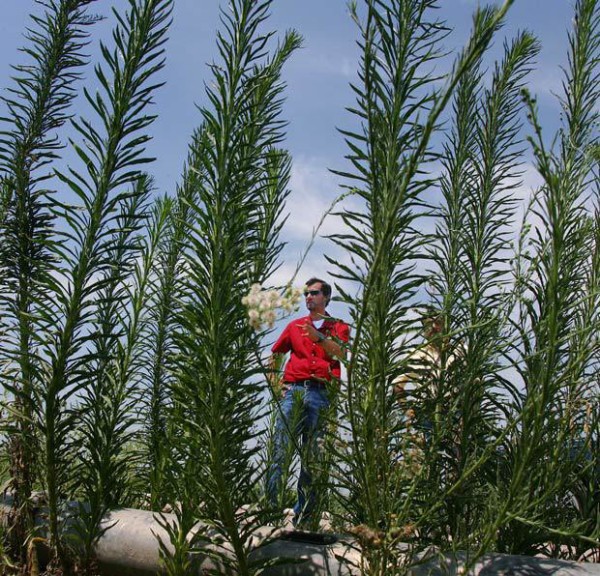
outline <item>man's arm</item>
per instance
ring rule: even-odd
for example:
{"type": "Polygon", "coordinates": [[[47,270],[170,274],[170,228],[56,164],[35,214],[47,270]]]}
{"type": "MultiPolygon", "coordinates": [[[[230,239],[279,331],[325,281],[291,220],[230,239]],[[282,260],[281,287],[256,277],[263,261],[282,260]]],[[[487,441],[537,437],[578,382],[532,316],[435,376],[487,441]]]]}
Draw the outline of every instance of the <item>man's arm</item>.
{"type": "Polygon", "coordinates": [[[273,345],[271,349],[273,355],[272,358],[277,354],[284,354],[290,351],[291,348],[290,333],[289,329],[290,325],[289,323],[284,329],[281,334],[277,340],[273,345]]]}
{"type": "Polygon", "coordinates": [[[346,355],[346,351],[335,341],[329,338],[326,338],[322,340],[321,339],[320,344],[326,353],[329,357],[334,358],[344,359],[346,355]]]}
{"type": "Polygon", "coordinates": [[[317,330],[311,325],[307,323],[303,327],[305,337],[306,336],[313,342],[318,343],[324,350],[327,355],[331,358],[337,358],[344,359],[346,354],[345,351],[337,342],[330,338],[325,337],[322,333],[317,330]]]}
{"type": "Polygon", "coordinates": [[[283,392],[282,367],[285,355],[281,353],[273,353],[269,359],[267,368],[266,377],[269,384],[277,396],[283,392]]]}

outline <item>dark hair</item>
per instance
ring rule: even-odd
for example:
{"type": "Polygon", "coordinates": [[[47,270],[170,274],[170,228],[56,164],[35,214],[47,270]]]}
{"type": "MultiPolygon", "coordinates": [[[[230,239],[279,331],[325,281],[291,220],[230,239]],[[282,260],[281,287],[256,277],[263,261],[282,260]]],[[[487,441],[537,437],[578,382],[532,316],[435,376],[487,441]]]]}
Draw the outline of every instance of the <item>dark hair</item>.
{"type": "Polygon", "coordinates": [[[326,304],[328,304],[331,298],[332,290],[331,285],[321,279],[316,277],[313,277],[306,281],[305,286],[309,286],[316,283],[320,283],[323,295],[326,299],[326,304]]]}

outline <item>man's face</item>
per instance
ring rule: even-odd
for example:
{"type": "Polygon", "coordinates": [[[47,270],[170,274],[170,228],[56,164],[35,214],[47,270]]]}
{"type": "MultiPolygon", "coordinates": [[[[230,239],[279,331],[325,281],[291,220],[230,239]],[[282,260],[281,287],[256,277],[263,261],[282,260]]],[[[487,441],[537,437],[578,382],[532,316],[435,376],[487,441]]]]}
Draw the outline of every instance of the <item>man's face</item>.
{"type": "Polygon", "coordinates": [[[307,309],[311,312],[323,313],[325,311],[326,299],[321,290],[321,283],[317,282],[306,286],[304,292],[306,305],[307,309]]]}
{"type": "Polygon", "coordinates": [[[434,338],[443,332],[443,320],[438,317],[434,318],[427,318],[423,320],[423,331],[425,338],[429,340],[434,338]]]}

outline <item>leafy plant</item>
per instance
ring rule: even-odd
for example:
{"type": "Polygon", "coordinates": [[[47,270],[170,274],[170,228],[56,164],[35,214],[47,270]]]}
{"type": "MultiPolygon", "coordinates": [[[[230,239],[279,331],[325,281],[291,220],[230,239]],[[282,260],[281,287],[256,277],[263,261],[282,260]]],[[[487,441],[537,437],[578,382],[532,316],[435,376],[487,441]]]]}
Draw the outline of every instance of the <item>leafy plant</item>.
{"type": "Polygon", "coordinates": [[[184,173],[182,185],[178,187],[176,199],[166,199],[161,203],[166,214],[164,234],[157,236],[156,256],[149,264],[154,274],[151,279],[150,299],[146,324],[147,336],[140,353],[146,366],[143,378],[141,400],[146,407],[142,437],[142,460],[147,463],[142,475],[146,478],[150,497],[150,509],[160,511],[169,502],[174,502],[174,495],[169,493],[167,477],[165,468],[168,464],[169,445],[178,433],[176,426],[169,427],[172,405],[170,392],[173,379],[174,361],[177,350],[174,335],[178,328],[177,320],[183,295],[183,280],[186,268],[184,257],[186,233],[196,199],[197,182],[200,177],[197,170],[196,150],[203,148],[199,141],[206,136],[201,128],[193,135],[187,167],[184,173]]]}
{"type": "MultiPolygon", "coordinates": [[[[544,523],[549,511],[569,502],[569,485],[590,445],[588,407],[597,394],[598,326],[597,304],[598,300],[597,260],[591,247],[595,246],[595,224],[588,203],[590,192],[596,190],[594,150],[597,145],[598,111],[594,108],[598,97],[599,7],[597,2],[584,0],[576,3],[574,28],[570,36],[569,67],[565,74],[563,107],[566,124],[557,136],[557,151],[546,149],[534,102],[526,93],[534,135],[531,140],[537,169],[544,182],[533,199],[532,215],[540,222],[533,226],[521,258],[516,280],[520,298],[518,320],[519,344],[515,366],[524,384],[524,391],[515,398],[519,424],[508,448],[509,481],[501,490],[502,507],[497,517],[497,527],[501,527],[498,545],[501,550],[525,553],[534,551],[540,538],[552,533],[552,528],[544,523]]],[[[559,524],[570,517],[568,505],[556,515],[559,524]]],[[[579,530],[573,525],[558,531],[575,533],[579,530]]]]}
{"type": "Polygon", "coordinates": [[[508,255],[512,252],[511,233],[514,225],[515,199],[523,158],[523,147],[519,137],[522,128],[520,120],[520,93],[538,48],[536,40],[529,33],[520,33],[505,49],[504,59],[495,68],[490,88],[483,88],[479,66],[464,76],[457,91],[454,109],[454,129],[441,157],[445,170],[441,183],[443,200],[431,255],[436,265],[430,281],[443,326],[440,364],[446,367],[438,382],[429,417],[432,423],[432,450],[428,452],[431,483],[428,492],[439,490],[437,498],[445,500],[443,517],[436,522],[448,526],[448,540],[460,548],[479,536],[478,523],[487,504],[487,485],[495,475],[495,451],[489,452],[489,447],[500,442],[506,432],[500,423],[507,425],[501,390],[510,385],[502,374],[505,369],[503,358],[510,354],[512,343],[508,317],[510,312],[508,255]],[[478,474],[461,483],[459,488],[446,498],[445,491],[483,457],[487,460],[485,467],[479,466],[478,474]]]}
{"type": "MultiPolygon", "coordinates": [[[[92,0],[47,0],[28,35],[30,64],[16,67],[15,87],[8,92],[0,142],[0,354],[2,433],[8,447],[0,456],[16,502],[7,531],[0,536],[1,562],[22,573],[39,569],[30,497],[34,486],[46,490],[51,573],[96,573],[94,547],[106,529],[106,513],[113,507],[142,502],[156,512],[168,536],[158,543],[167,573],[184,574],[199,567],[216,573],[257,574],[283,559],[266,560],[257,549],[271,538],[258,528],[279,522],[264,493],[267,406],[263,347],[270,316],[254,309],[254,329],[242,300],[253,284],[265,284],[279,265],[292,159],[284,149],[282,68],[301,42],[293,30],[274,45],[275,34],[265,30],[273,0],[233,0],[223,12],[207,97],[176,195],[155,199],[145,148],[172,9],[172,0],[129,0],[124,10],[112,10],[116,25],[94,68],[100,91],[83,93],[92,114],[72,121],[75,137],[66,144],[76,160],[61,172],[62,132],[84,64],[92,0]],[[161,512],[169,504],[176,519],[161,512]]],[[[322,511],[335,512],[334,526],[353,535],[361,552],[360,568],[364,574],[402,574],[432,542],[442,550],[467,549],[469,562],[487,550],[581,558],[599,553],[598,446],[600,202],[598,183],[598,63],[600,14],[597,0],[577,0],[562,99],[564,125],[549,146],[539,122],[535,100],[523,90],[539,46],[530,33],[521,32],[505,43],[503,56],[488,73],[485,53],[512,2],[475,11],[472,35],[448,75],[434,75],[448,30],[436,17],[436,0],[366,0],[349,5],[358,28],[361,57],[353,116],[358,128],[344,131],[350,168],[340,174],[347,186],[333,205],[347,229],[333,238],[350,260],[330,261],[352,324],[344,384],[332,404],[315,480],[322,511]],[[510,242],[525,154],[521,110],[529,111],[532,155],[543,184],[534,192],[515,250],[510,242]],[[442,327],[440,334],[421,340],[415,308],[433,307],[442,327]],[[415,355],[433,347],[438,355],[432,366],[414,368],[415,355]],[[354,208],[338,208],[350,196],[354,208]],[[398,544],[413,544],[404,556],[398,544]]]]}
{"type": "Polygon", "coordinates": [[[11,417],[8,423],[9,451],[14,502],[13,507],[10,554],[14,560],[27,564],[27,552],[25,544],[33,526],[32,512],[29,500],[36,479],[35,469],[38,462],[40,446],[38,432],[34,422],[39,405],[38,386],[44,369],[35,329],[45,322],[44,286],[50,282],[54,259],[51,248],[53,217],[48,205],[49,197],[45,184],[52,175],[51,164],[59,157],[62,146],[57,131],[69,117],[69,108],[76,93],[76,87],[85,58],[82,52],[88,39],[87,27],[96,20],[85,13],[92,0],[51,0],[45,4],[44,15],[32,16],[34,26],[27,33],[29,44],[24,50],[33,63],[16,66],[15,88],[10,88],[4,99],[8,112],[0,139],[0,303],[4,326],[1,354],[2,384],[11,394],[11,417]]]}
{"type": "MultiPolygon", "coordinates": [[[[364,210],[340,213],[349,233],[336,237],[337,243],[352,255],[352,265],[337,265],[338,278],[356,283],[357,295],[342,290],[342,299],[349,307],[355,329],[347,371],[347,390],[342,412],[349,441],[337,453],[339,486],[337,490],[352,523],[361,527],[365,573],[384,574],[391,570],[402,570],[404,561],[398,556],[397,540],[431,520],[439,504],[427,498],[423,489],[426,466],[412,465],[410,453],[419,449],[418,443],[404,439],[409,430],[392,390],[406,363],[402,358],[409,346],[410,321],[406,314],[425,278],[415,270],[428,239],[416,230],[417,219],[424,205],[423,195],[433,182],[424,175],[424,164],[433,158],[429,142],[440,117],[461,78],[474,68],[502,20],[511,2],[498,9],[483,9],[476,13],[471,40],[458,59],[444,89],[435,91],[430,64],[439,52],[440,42],[446,31],[440,23],[430,20],[436,3],[431,1],[391,2],[366,1],[365,20],[362,25],[355,6],[354,17],[360,27],[362,56],[360,72],[361,86],[353,87],[357,97],[357,107],[351,111],[361,120],[361,132],[344,132],[354,172],[340,174],[350,179],[354,193],[364,202],[364,210]],[[407,466],[417,473],[411,476],[406,473],[407,466]]],[[[447,491],[455,490],[474,469],[469,469],[447,487],[447,491]]],[[[433,445],[439,446],[437,433],[433,445]]]]}
{"type": "MultiPolygon", "coordinates": [[[[113,294],[105,291],[110,287],[118,287],[126,271],[118,268],[131,250],[127,232],[122,230],[138,216],[131,210],[139,210],[139,194],[148,194],[139,167],[149,160],[144,157],[144,145],[149,137],[143,133],[155,117],[144,113],[156,86],[149,81],[162,66],[160,58],[170,10],[171,1],[132,1],[125,17],[115,12],[118,24],[113,35],[114,52],[103,46],[102,51],[108,71],[99,66],[95,69],[103,92],[93,95],[84,90],[88,102],[97,114],[106,132],[100,132],[84,119],[73,121],[74,128],[84,140],[84,145],[70,144],[86,166],[81,173],[72,168],[57,177],[81,201],[81,206],[70,206],[52,196],[48,196],[48,211],[67,225],[51,238],[44,227],[36,239],[35,249],[45,254],[52,267],[27,294],[36,307],[35,314],[21,315],[29,323],[25,332],[30,339],[33,333],[38,334],[36,364],[28,390],[31,406],[27,417],[43,447],[40,454],[41,480],[47,491],[49,513],[48,522],[53,565],[69,571],[70,559],[61,531],[66,497],[77,493],[74,484],[77,468],[72,465],[82,437],[72,434],[80,416],[73,403],[84,392],[94,396],[92,385],[108,388],[114,381],[107,367],[116,346],[115,321],[122,305],[122,291],[118,288],[113,294]],[[102,328],[95,333],[89,329],[94,323],[102,328]]],[[[107,470],[104,458],[113,459],[120,449],[119,442],[114,438],[100,450],[109,450],[95,464],[99,482],[106,481],[107,470]]],[[[86,412],[91,431],[97,425],[105,435],[115,431],[116,422],[99,421],[107,414],[86,412]]],[[[51,96],[51,101],[61,112],[72,89],[66,87],[68,77],[60,79],[59,87],[64,91],[51,96]]],[[[63,10],[78,23],[82,18],[81,7],[84,3],[64,2],[63,10]]],[[[107,410],[119,412],[118,395],[107,410]]],[[[104,508],[109,504],[101,490],[97,495],[104,508]]],[[[60,56],[61,64],[72,62],[68,54],[60,56]]],[[[29,355],[33,347],[26,341],[24,351],[29,355]]],[[[68,45],[72,51],[82,46],[68,45]]],[[[108,474],[114,472],[114,467],[109,465],[108,474]]]]}
{"type": "Polygon", "coordinates": [[[296,32],[289,32],[270,57],[266,47],[272,35],[261,31],[272,2],[241,0],[231,3],[231,12],[221,12],[224,31],[216,37],[222,64],[212,66],[214,80],[207,92],[211,107],[202,109],[202,131],[194,149],[194,164],[188,167],[197,174],[194,204],[189,204],[189,219],[182,220],[185,232],[183,298],[177,321],[180,327],[174,339],[177,351],[174,376],[171,386],[173,406],[170,425],[178,431],[172,438],[172,458],[168,466],[172,493],[177,501],[178,526],[174,526],[162,519],[175,552],[164,554],[169,574],[184,574],[189,562],[185,552],[204,542],[203,552],[210,555],[224,573],[253,574],[261,567],[249,557],[253,537],[263,518],[254,508],[261,473],[256,456],[261,433],[253,424],[260,419],[261,387],[255,379],[264,372],[259,362],[260,341],[246,321],[242,298],[254,283],[263,283],[274,269],[281,246],[278,237],[282,205],[286,195],[290,160],[277,147],[283,136],[283,123],[279,118],[283,85],[280,79],[282,66],[301,42],[296,32]],[[190,535],[191,527],[200,519],[205,527],[190,535]]]}

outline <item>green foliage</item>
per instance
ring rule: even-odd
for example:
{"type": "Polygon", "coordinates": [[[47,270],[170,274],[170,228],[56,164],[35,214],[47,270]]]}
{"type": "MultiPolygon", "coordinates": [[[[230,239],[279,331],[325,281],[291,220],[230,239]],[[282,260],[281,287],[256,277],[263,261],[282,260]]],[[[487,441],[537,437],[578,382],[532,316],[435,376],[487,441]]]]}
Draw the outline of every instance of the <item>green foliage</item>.
{"type": "MultiPolygon", "coordinates": [[[[407,303],[421,281],[414,273],[419,239],[406,234],[416,219],[421,203],[419,197],[431,182],[427,179],[413,180],[417,167],[427,153],[422,141],[425,127],[420,116],[423,110],[434,107],[436,96],[431,88],[434,78],[426,76],[423,70],[436,55],[435,47],[445,32],[441,25],[427,20],[432,2],[393,2],[389,7],[377,2],[366,2],[366,20],[362,24],[356,10],[353,15],[360,27],[362,55],[360,77],[363,84],[353,88],[357,96],[357,109],[352,111],[362,120],[362,133],[344,133],[355,173],[343,175],[357,181],[352,191],[364,201],[364,212],[344,212],[340,215],[351,232],[337,239],[338,243],[352,254],[352,265],[339,267],[338,277],[358,283],[360,290],[357,296],[342,292],[343,300],[348,303],[354,329],[351,360],[348,365],[347,396],[342,401],[342,427],[351,438],[345,450],[337,455],[341,466],[338,476],[341,481],[340,494],[349,491],[342,508],[347,509],[354,524],[366,524],[373,528],[390,526],[400,500],[406,495],[395,461],[398,451],[397,438],[403,436],[404,426],[389,392],[396,374],[400,351],[396,346],[396,338],[406,331],[407,303]]],[[[382,558],[379,570],[385,570],[386,559],[382,558]]]]}
{"type": "Polygon", "coordinates": [[[430,522],[444,525],[438,510],[443,493],[455,490],[473,470],[473,466],[454,479],[437,456],[443,452],[443,434],[449,433],[448,412],[438,412],[448,392],[443,382],[435,382],[437,407],[420,417],[433,423],[432,438],[421,464],[413,454],[421,450],[417,440],[409,441],[410,426],[392,392],[396,379],[405,371],[410,329],[407,312],[424,280],[415,268],[429,239],[416,230],[417,219],[422,215],[425,191],[434,184],[425,174],[425,163],[432,158],[430,139],[439,117],[464,75],[471,74],[508,8],[482,10],[476,13],[471,41],[459,58],[444,90],[434,89],[434,76],[426,71],[437,54],[446,29],[440,23],[430,21],[436,2],[366,2],[364,25],[355,10],[354,16],[360,27],[362,40],[361,87],[354,87],[358,107],[352,111],[362,120],[362,132],[344,132],[355,172],[343,175],[358,183],[352,189],[364,202],[363,212],[343,212],[341,216],[350,231],[335,240],[352,254],[352,266],[338,265],[338,277],[358,284],[357,296],[343,291],[343,301],[349,305],[355,329],[348,366],[347,396],[342,402],[342,416],[348,440],[337,453],[340,484],[338,490],[353,524],[366,527],[361,537],[367,574],[384,574],[394,566],[399,571],[402,563],[396,548],[398,534],[406,534],[409,524],[425,530],[430,522]],[[437,486],[437,495],[429,493],[433,481],[437,486]]]}
{"type": "Polygon", "coordinates": [[[79,514],[83,522],[79,528],[83,549],[84,564],[89,570],[93,563],[93,546],[102,533],[99,528],[102,518],[112,507],[133,505],[142,487],[134,481],[138,455],[131,448],[137,439],[136,424],[136,406],[141,393],[140,386],[143,358],[140,352],[141,342],[147,334],[142,315],[148,305],[151,269],[157,245],[165,226],[168,213],[164,203],[157,202],[152,213],[147,239],[136,238],[141,226],[146,224],[143,216],[151,182],[142,176],[136,184],[138,188],[134,197],[125,203],[114,238],[114,244],[104,284],[97,299],[97,309],[91,328],[93,339],[90,343],[88,361],[91,378],[81,393],[77,408],[81,420],[78,430],[82,437],[78,456],[76,497],[82,503],[79,514]]]}
{"type": "MultiPolygon", "coordinates": [[[[56,283],[47,287],[57,305],[48,312],[54,317],[55,332],[45,345],[45,356],[51,359],[42,388],[42,408],[40,419],[43,426],[46,446],[44,467],[48,493],[51,545],[59,561],[64,563],[65,552],[62,548],[59,523],[60,493],[73,494],[71,484],[73,477],[72,457],[74,448],[69,432],[78,418],[78,412],[70,409],[66,402],[85,390],[94,398],[94,376],[103,377],[107,361],[116,355],[115,321],[109,318],[109,327],[103,325],[103,314],[114,315],[119,308],[128,268],[118,266],[130,258],[130,229],[138,216],[140,196],[148,193],[139,167],[150,160],[144,156],[144,145],[149,138],[144,132],[155,116],[140,113],[150,102],[155,86],[150,79],[162,66],[163,39],[167,29],[171,1],[130,2],[128,13],[115,15],[118,23],[113,34],[114,49],[102,48],[106,68],[97,66],[95,71],[103,91],[94,95],[84,90],[87,99],[107,133],[102,135],[84,118],[72,123],[86,144],[72,144],[85,166],[85,172],[79,173],[72,168],[57,175],[79,199],[82,207],[56,206],[58,212],[70,225],[67,248],[54,247],[60,260],[64,285],[56,283]],[[88,332],[85,324],[99,322],[99,332],[88,332]],[[97,350],[90,358],[87,353],[90,345],[97,350]]],[[[102,448],[88,443],[88,450],[101,449],[95,471],[100,475],[94,482],[107,483],[106,475],[114,471],[127,427],[118,419],[126,394],[122,380],[115,379],[108,368],[107,380],[99,383],[100,388],[109,387],[109,391],[95,390],[113,399],[107,413],[97,406],[98,412],[89,414],[88,430],[106,435],[106,443],[102,448]]],[[[102,492],[97,496],[104,507],[111,503],[102,492]]],[[[99,511],[93,522],[99,522],[99,511]]]]}
{"type": "Polygon", "coordinates": [[[153,272],[150,301],[147,307],[148,315],[146,327],[148,332],[140,351],[145,363],[141,400],[145,407],[144,430],[142,436],[142,460],[147,463],[143,475],[147,480],[150,496],[150,509],[159,511],[169,502],[173,502],[175,498],[169,491],[165,468],[168,464],[169,447],[171,435],[177,433],[176,426],[169,430],[169,414],[172,407],[170,390],[173,379],[174,361],[177,349],[173,336],[178,328],[177,320],[183,295],[183,280],[185,273],[184,253],[186,244],[186,233],[192,213],[192,206],[196,203],[198,183],[200,179],[198,153],[209,144],[203,141],[207,133],[201,128],[193,134],[187,166],[184,172],[182,184],[177,188],[176,199],[165,199],[162,204],[166,218],[164,234],[157,235],[156,257],[149,264],[153,272]]]}
{"type": "MultiPolygon", "coordinates": [[[[350,260],[332,263],[353,328],[346,359],[347,378],[332,404],[315,477],[321,510],[334,512],[336,529],[354,534],[363,554],[360,568],[365,575],[406,572],[418,551],[433,543],[443,549],[467,549],[474,559],[487,550],[578,557],[599,543],[598,459],[599,425],[600,191],[598,187],[598,71],[600,11],[597,0],[577,0],[562,99],[564,125],[549,147],[537,117],[535,100],[524,90],[539,44],[525,31],[505,43],[503,57],[488,71],[485,52],[512,2],[475,11],[471,38],[447,76],[433,74],[449,30],[435,18],[436,0],[366,0],[350,4],[358,28],[361,57],[352,114],[359,128],[342,131],[348,149],[345,193],[332,206],[351,196],[355,207],[338,212],[347,230],[333,239],[350,260]],[[512,240],[525,157],[522,116],[527,109],[533,134],[529,141],[542,185],[533,195],[515,251],[512,240]],[[433,306],[441,331],[422,340],[413,307],[433,306]],[[416,367],[416,356],[434,350],[436,360],[416,367]],[[415,545],[405,557],[397,544],[408,539],[415,545]]],[[[254,283],[264,284],[279,265],[292,158],[284,150],[282,68],[302,41],[293,30],[275,44],[275,33],[264,31],[273,0],[233,0],[222,14],[217,40],[218,58],[176,195],[154,199],[145,146],[154,115],[149,111],[162,65],[173,0],[131,0],[113,14],[115,29],[94,68],[100,92],[83,91],[91,116],[72,120],[76,137],[67,144],[79,163],[58,172],[61,137],[85,58],[91,0],[48,0],[28,36],[31,65],[21,66],[5,101],[8,112],[0,138],[0,355],[2,430],[8,449],[0,458],[15,496],[11,530],[1,540],[0,553],[24,572],[31,567],[26,544],[34,534],[30,498],[34,485],[47,491],[50,573],[95,573],[94,549],[110,508],[144,502],[158,515],[168,537],[158,543],[167,574],[188,574],[205,557],[220,574],[259,574],[268,565],[255,554],[261,526],[278,522],[261,489],[268,462],[263,354],[264,335],[251,329],[242,300],[254,283]],[[72,498],[78,500],[75,540],[64,529],[73,517],[72,498]],[[174,516],[161,512],[168,503],[174,516]]]]}
{"type": "MultiPolygon", "coordinates": [[[[83,92],[107,133],[99,132],[89,120],[81,119],[72,122],[85,144],[70,143],[86,167],[80,173],[73,168],[57,175],[80,202],[80,206],[69,206],[51,196],[46,197],[46,212],[31,223],[41,229],[26,236],[31,247],[22,250],[23,258],[44,254],[45,273],[23,271],[21,285],[11,290],[26,293],[18,316],[22,320],[20,351],[23,395],[31,404],[26,417],[31,430],[28,448],[35,437],[40,439],[39,464],[48,497],[50,545],[54,563],[67,571],[70,565],[61,532],[64,496],[75,496],[81,488],[91,502],[93,521],[88,527],[90,543],[96,536],[94,526],[108,505],[115,504],[107,496],[123,476],[114,476],[129,423],[118,418],[127,408],[126,385],[114,365],[119,362],[118,339],[125,298],[123,284],[129,274],[132,251],[131,236],[140,225],[140,201],[149,192],[139,167],[145,162],[144,145],[149,138],[143,133],[155,117],[142,113],[156,87],[148,81],[162,67],[161,54],[171,2],[130,2],[128,14],[115,13],[118,24],[113,35],[115,48],[101,47],[106,65],[95,68],[103,93],[83,92]],[[80,466],[74,466],[74,456],[86,448],[92,465],[79,476],[80,466]],[[50,236],[47,226],[49,213],[69,227],[50,236]],[[72,433],[82,416],[84,421],[77,436],[72,433]],[[83,397],[83,415],[74,404],[83,397]],[[31,282],[34,273],[35,286],[23,286],[23,281],[31,282]],[[76,487],[74,479],[83,480],[83,488],[76,487]]],[[[36,50],[30,54],[43,65],[48,53],[58,60],[57,81],[39,89],[51,104],[35,101],[33,88],[29,100],[40,117],[34,123],[33,141],[22,145],[18,136],[12,136],[12,146],[35,156],[35,165],[44,165],[54,158],[58,143],[40,129],[56,129],[65,119],[64,112],[72,96],[72,67],[81,65],[82,25],[89,22],[83,15],[84,2],[62,2],[60,9],[52,4],[65,31],[53,24],[46,27],[50,38],[45,44],[35,35],[36,50]],[[48,47],[62,40],[69,52],[48,47]]],[[[29,197],[32,206],[19,207],[35,180],[15,196],[17,214],[29,215],[39,212],[41,193],[29,197]]],[[[31,83],[26,79],[18,96],[28,98],[31,83]]],[[[15,113],[15,134],[22,133],[22,121],[15,113]]],[[[14,164],[22,169],[32,163],[19,158],[14,164]]],[[[11,101],[8,107],[16,113],[21,105],[11,101]]],[[[18,228],[22,238],[29,228],[18,228]]]]}
{"type": "Polygon", "coordinates": [[[456,95],[454,110],[454,129],[441,159],[445,167],[441,183],[443,198],[432,254],[437,270],[430,279],[437,305],[444,320],[445,356],[442,360],[449,368],[439,383],[429,418],[433,423],[433,438],[440,443],[432,453],[430,477],[434,480],[430,490],[441,490],[437,496],[443,501],[448,533],[443,535],[456,546],[464,546],[480,535],[479,522],[487,505],[487,484],[495,473],[495,458],[488,458],[476,476],[460,483],[460,489],[445,497],[444,492],[452,482],[456,482],[482,457],[489,446],[500,443],[505,432],[500,423],[506,418],[501,391],[506,381],[502,374],[504,357],[509,354],[512,343],[508,325],[510,301],[505,295],[509,283],[506,255],[511,252],[510,233],[514,223],[515,197],[523,151],[519,136],[520,91],[538,48],[534,38],[523,32],[510,45],[506,45],[504,58],[496,67],[489,88],[483,88],[481,74],[477,68],[463,78],[456,95]],[[441,470],[448,471],[444,483],[435,480],[441,470]],[[435,418],[436,411],[447,413],[450,417],[445,419],[435,418]],[[451,366],[448,361],[454,357],[458,357],[451,366]],[[448,404],[448,389],[453,397],[448,404]]]}
{"type": "Polygon", "coordinates": [[[51,247],[53,218],[47,204],[47,190],[43,187],[49,176],[49,165],[60,156],[61,142],[56,132],[67,120],[70,105],[76,92],[75,86],[85,61],[82,51],[88,39],[87,26],[95,21],[84,13],[91,0],[48,1],[43,16],[32,16],[33,25],[26,37],[30,43],[24,50],[33,63],[16,67],[15,87],[9,89],[4,101],[8,110],[8,117],[2,118],[6,128],[0,133],[0,307],[4,325],[1,359],[3,387],[11,394],[11,417],[8,422],[10,467],[14,497],[14,527],[10,551],[13,558],[27,564],[26,539],[33,525],[30,497],[40,450],[39,431],[33,423],[39,405],[38,388],[44,362],[39,356],[40,346],[35,329],[44,324],[44,285],[50,281],[54,260],[51,247]]]}
{"type": "MultiPolygon", "coordinates": [[[[552,509],[561,524],[571,516],[569,500],[570,478],[577,477],[579,469],[590,471],[596,465],[585,461],[597,437],[591,431],[595,428],[596,410],[591,407],[597,397],[598,335],[598,263],[596,253],[596,226],[588,204],[590,190],[597,192],[593,151],[597,143],[598,58],[600,53],[600,8],[597,2],[583,0],[576,4],[575,26],[570,36],[569,67],[565,74],[563,107],[565,114],[565,125],[558,136],[558,150],[548,150],[544,143],[533,100],[525,94],[535,135],[531,140],[537,169],[544,182],[533,200],[532,213],[538,222],[529,234],[516,280],[519,290],[518,319],[519,344],[515,364],[524,385],[524,392],[515,398],[520,421],[507,453],[511,476],[502,496],[504,503],[498,522],[505,523],[499,537],[499,549],[517,552],[533,552],[540,539],[531,537],[530,526],[519,519],[508,522],[512,514],[522,518],[534,518],[542,534],[549,532],[543,520],[552,509]]],[[[569,531],[579,531],[575,524],[569,531]]],[[[597,538],[596,532],[587,535],[597,538]]]]}

